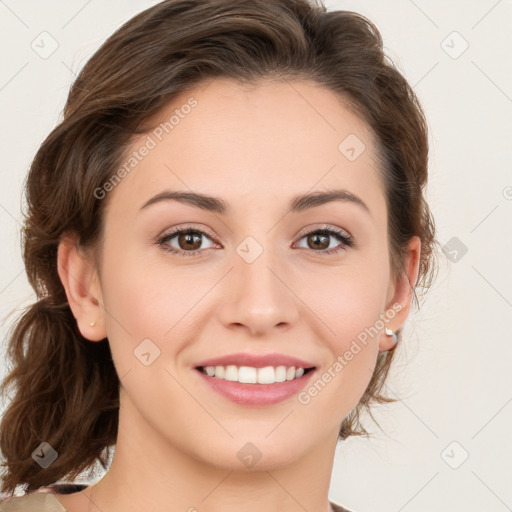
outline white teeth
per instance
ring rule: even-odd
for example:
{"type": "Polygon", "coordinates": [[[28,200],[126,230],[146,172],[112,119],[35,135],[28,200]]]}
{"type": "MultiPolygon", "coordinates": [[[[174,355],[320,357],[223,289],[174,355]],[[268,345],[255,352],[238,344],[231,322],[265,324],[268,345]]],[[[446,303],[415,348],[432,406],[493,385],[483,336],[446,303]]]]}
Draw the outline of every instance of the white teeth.
{"type": "Polygon", "coordinates": [[[257,381],[257,369],[252,367],[240,367],[238,370],[238,381],[242,383],[256,383],[257,381]]]}
{"type": "MultiPolygon", "coordinates": [[[[216,366],[214,369],[214,375],[211,376],[216,376],[219,378],[224,378],[225,370],[223,366],[216,366]]],[[[209,368],[214,368],[212,367],[206,367],[209,368]]]]}
{"type": "Polygon", "coordinates": [[[268,366],[268,367],[259,368],[257,371],[257,382],[261,384],[271,384],[275,382],[275,371],[273,367],[272,366],[268,366]]]}
{"type": "Polygon", "coordinates": [[[228,365],[225,370],[224,377],[225,380],[233,381],[237,381],[238,379],[238,370],[236,366],[232,365],[228,365]]]}
{"type": "Polygon", "coordinates": [[[299,378],[304,375],[304,368],[300,368],[281,366],[274,367],[270,366],[259,368],[244,366],[238,367],[234,365],[225,366],[207,366],[201,370],[209,376],[232,381],[237,381],[241,383],[264,384],[273,384],[277,382],[283,382],[299,378]]]}
{"type": "Polygon", "coordinates": [[[275,377],[276,382],[284,382],[286,379],[286,367],[284,366],[279,366],[276,368],[275,377]]]}

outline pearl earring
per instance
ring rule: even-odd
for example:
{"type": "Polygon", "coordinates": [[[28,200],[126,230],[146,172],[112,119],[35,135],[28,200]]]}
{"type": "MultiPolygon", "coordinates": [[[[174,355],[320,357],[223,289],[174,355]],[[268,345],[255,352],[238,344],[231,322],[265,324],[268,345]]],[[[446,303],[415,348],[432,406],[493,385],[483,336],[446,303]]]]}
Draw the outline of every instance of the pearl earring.
{"type": "Polygon", "coordinates": [[[96,326],[95,325],[95,322],[90,322],[89,326],[90,325],[92,327],[96,326]]]}
{"type": "Polygon", "coordinates": [[[390,329],[386,327],[385,330],[386,335],[388,336],[392,336],[396,344],[398,341],[398,339],[397,334],[390,329]]]}

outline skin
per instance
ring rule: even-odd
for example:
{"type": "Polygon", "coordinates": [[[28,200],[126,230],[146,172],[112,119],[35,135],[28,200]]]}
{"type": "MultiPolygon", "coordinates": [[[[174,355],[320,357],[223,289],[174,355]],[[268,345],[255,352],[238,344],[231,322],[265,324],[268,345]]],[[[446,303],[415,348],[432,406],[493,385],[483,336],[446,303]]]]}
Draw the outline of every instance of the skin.
{"type": "MultiPolygon", "coordinates": [[[[339,97],[320,85],[308,81],[280,82],[264,81],[250,87],[219,79],[178,96],[160,115],[164,121],[192,95],[199,103],[107,196],[103,241],[93,252],[77,247],[72,236],[62,238],[58,254],[59,272],[80,331],[91,343],[108,336],[121,385],[119,432],[114,459],[108,472],[96,485],[73,495],[57,495],[69,512],[97,511],[112,512],[190,510],[221,512],[329,511],[328,491],[340,423],[357,404],[369,383],[379,351],[389,350],[395,342],[381,330],[308,405],[299,404],[296,396],[269,407],[252,407],[233,404],[207,387],[193,366],[204,359],[237,352],[289,354],[314,362],[322,375],[359,335],[397,302],[404,307],[386,326],[396,331],[406,322],[418,273],[420,238],[410,239],[404,274],[393,280],[390,270],[385,196],[378,170],[374,137],[364,122],[349,111],[339,97]],[[231,206],[228,214],[211,213],[176,201],[162,201],[140,210],[145,201],[165,190],[187,190],[220,197],[231,206]],[[355,203],[335,201],[297,213],[286,212],[291,198],[298,194],[340,188],[350,190],[368,205],[369,213],[355,203]],[[171,254],[155,241],[177,224],[207,232],[192,248],[177,236],[166,244],[186,252],[198,247],[201,253],[194,256],[171,254]],[[304,235],[326,226],[348,231],[358,246],[345,247],[332,235],[318,248],[304,235]],[[347,159],[337,147],[349,134],[356,134],[367,148],[354,162],[347,159]],[[148,367],[141,363],[132,351],[149,337],[161,353],[148,367]],[[235,250],[250,235],[264,250],[254,262],[248,264],[235,250]],[[247,442],[254,443],[263,457],[248,469],[236,455],[247,442]],[[342,247],[338,254],[321,253],[324,248],[342,247]]],[[[133,141],[131,152],[142,145],[147,135],[133,141]]]]}

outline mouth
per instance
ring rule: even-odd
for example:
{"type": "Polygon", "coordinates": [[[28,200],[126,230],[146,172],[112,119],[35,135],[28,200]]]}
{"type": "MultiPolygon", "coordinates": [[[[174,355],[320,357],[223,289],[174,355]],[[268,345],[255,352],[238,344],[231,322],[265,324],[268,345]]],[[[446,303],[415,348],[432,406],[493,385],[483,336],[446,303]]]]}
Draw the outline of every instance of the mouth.
{"type": "Polygon", "coordinates": [[[251,384],[270,385],[299,379],[312,371],[317,367],[306,367],[308,368],[281,365],[277,366],[256,367],[246,366],[227,365],[227,366],[218,365],[216,366],[199,366],[194,368],[207,376],[217,379],[245,384],[251,384]]]}
{"type": "Polygon", "coordinates": [[[221,397],[242,406],[259,407],[267,407],[292,398],[300,393],[318,372],[316,367],[297,368],[293,367],[279,366],[253,367],[229,365],[225,366],[219,365],[215,366],[198,366],[194,369],[200,380],[221,397]]]}

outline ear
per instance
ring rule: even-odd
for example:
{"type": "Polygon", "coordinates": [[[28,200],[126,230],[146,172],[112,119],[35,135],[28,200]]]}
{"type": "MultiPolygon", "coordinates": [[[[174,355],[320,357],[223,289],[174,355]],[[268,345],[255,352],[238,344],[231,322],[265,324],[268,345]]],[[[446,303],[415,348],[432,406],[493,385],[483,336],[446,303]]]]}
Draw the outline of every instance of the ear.
{"type": "MultiPolygon", "coordinates": [[[[388,328],[395,332],[403,326],[409,314],[413,295],[414,288],[418,279],[421,247],[421,241],[418,236],[414,236],[409,240],[404,267],[404,272],[397,279],[394,283],[390,283],[388,294],[388,303],[385,311],[395,311],[395,314],[386,326],[388,328]]],[[[379,352],[383,352],[392,349],[396,343],[393,337],[385,334],[385,331],[381,336],[379,343],[379,352]]]]}
{"type": "Polygon", "coordinates": [[[66,293],[69,304],[82,336],[91,341],[99,341],[107,337],[105,328],[100,284],[97,271],[93,262],[80,248],[75,235],[63,235],[59,243],[57,258],[58,273],[66,293]]]}

